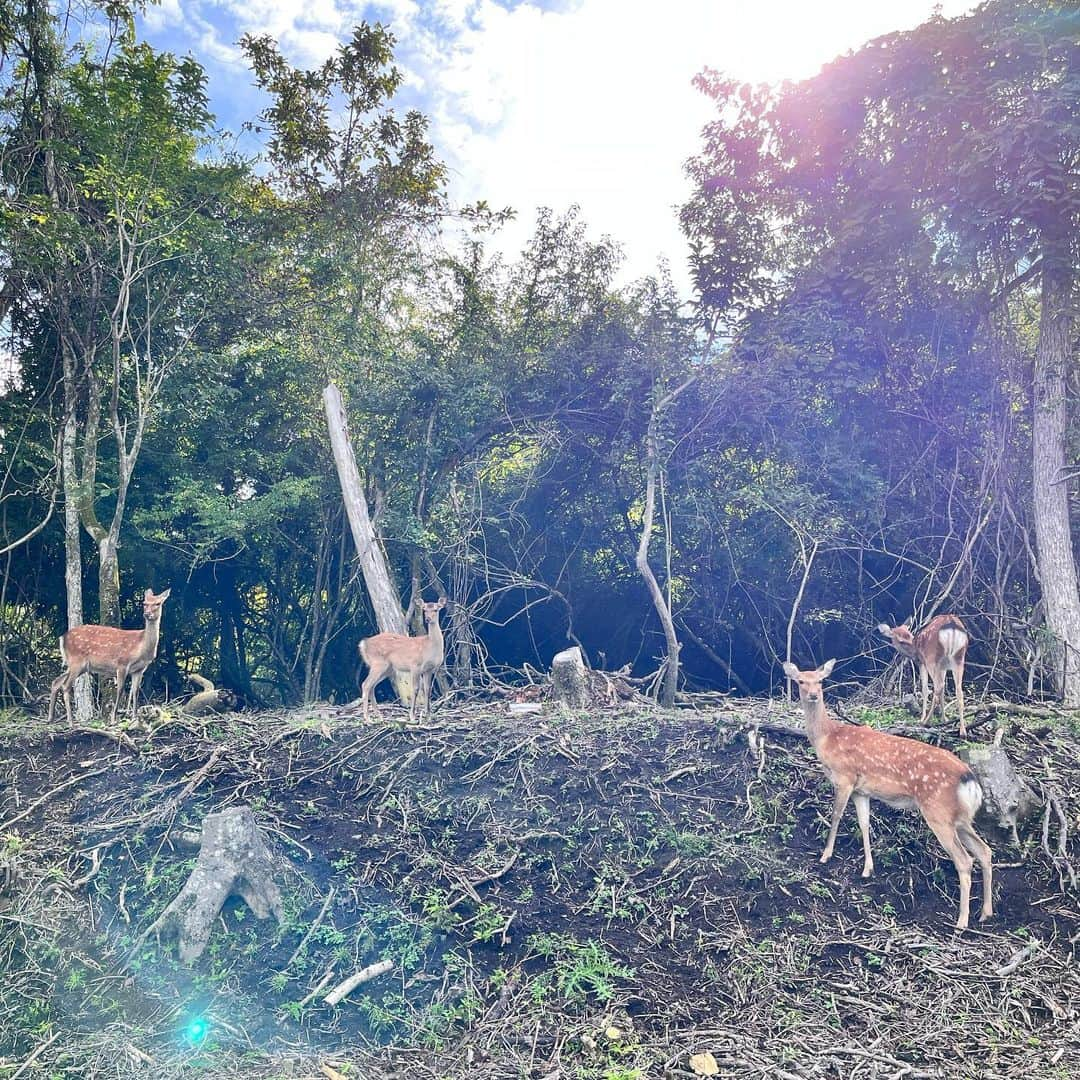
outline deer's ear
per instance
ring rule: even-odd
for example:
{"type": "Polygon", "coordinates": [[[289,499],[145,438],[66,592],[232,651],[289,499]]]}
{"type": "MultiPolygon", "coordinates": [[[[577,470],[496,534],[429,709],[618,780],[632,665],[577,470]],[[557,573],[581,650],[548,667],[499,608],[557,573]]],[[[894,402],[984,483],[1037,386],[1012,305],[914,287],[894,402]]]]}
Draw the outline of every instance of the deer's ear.
{"type": "Polygon", "coordinates": [[[800,673],[798,668],[794,664],[789,661],[783,662],[783,669],[786,675],[791,679],[797,679],[800,673]]]}
{"type": "Polygon", "coordinates": [[[829,676],[832,671],[836,661],[835,659],[830,659],[821,666],[820,673],[822,678],[829,676]]]}
{"type": "Polygon", "coordinates": [[[171,593],[171,587],[160,594],[158,594],[157,599],[162,602],[168,599],[171,593]]]}
{"type": "Polygon", "coordinates": [[[446,606],[447,600],[445,596],[439,599],[437,606],[440,610],[446,606]]]}
{"type": "Polygon", "coordinates": [[[893,632],[891,627],[884,623],[882,623],[877,625],[877,630],[883,635],[891,640],[893,632]]]}

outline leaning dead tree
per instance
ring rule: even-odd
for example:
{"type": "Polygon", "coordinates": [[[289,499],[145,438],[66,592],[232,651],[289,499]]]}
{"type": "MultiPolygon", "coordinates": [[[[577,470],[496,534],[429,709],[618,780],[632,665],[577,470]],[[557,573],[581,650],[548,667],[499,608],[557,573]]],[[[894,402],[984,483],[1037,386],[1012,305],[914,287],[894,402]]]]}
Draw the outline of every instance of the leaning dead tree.
{"type": "Polygon", "coordinates": [[[208,815],[203,824],[199,854],[194,868],[180,892],[139,939],[140,944],[152,933],[159,941],[174,936],[178,939],[180,960],[186,964],[194,963],[204,951],[215,923],[226,900],[233,895],[240,896],[260,920],[272,914],[280,923],[282,915],[280,890],[273,879],[273,863],[250,807],[241,806],[208,815]]]}
{"type": "MultiPolygon", "coordinates": [[[[399,595],[372,524],[358,469],[348,433],[347,420],[340,390],[331,382],[324,388],[323,397],[331,444],[345,507],[364,580],[380,632],[407,635],[408,630],[399,595]]],[[[395,671],[392,677],[399,698],[404,704],[412,699],[411,679],[407,671],[395,671]]]]}

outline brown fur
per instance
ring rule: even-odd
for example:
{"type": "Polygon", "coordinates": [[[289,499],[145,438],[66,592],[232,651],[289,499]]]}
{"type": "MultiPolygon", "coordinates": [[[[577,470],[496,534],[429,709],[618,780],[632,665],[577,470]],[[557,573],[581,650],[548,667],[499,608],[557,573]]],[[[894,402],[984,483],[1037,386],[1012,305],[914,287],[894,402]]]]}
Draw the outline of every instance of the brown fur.
{"type": "Polygon", "coordinates": [[[410,676],[412,687],[410,706],[410,721],[414,720],[420,683],[424,682],[424,698],[428,717],[431,709],[431,686],[434,674],[444,661],[444,639],[438,616],[447,601],[442,597],[438,602],[423,603],[423,612],[428,631],[426,635],[414,637],[392,633],[384,633],[362,640],[359,644],[360,655],[370,669],[362,685],[363,716],[366,722],[369,717],[369,703],[375,687],[394,672],[407,672],[410,676]]]}
{"type": "Polygon", "coordinates": [[[878,629],[891,643],[898,652],[916,662],[919,669],[923,700],[921,722],[925,723],[936,704],[940,707],[941,717],[944,723],[944,695],[947,672],[952,672],[959,715],[959,732],[962,738],[966,736],[963,690],[963,674],[966,651],[970,638],[962,621],[956,615],[946,614],[931,619],[923,629],[913,635],[907,626],[889,627],[886,623],[879,624],[878,629]],[[933,699],[928,701],[928,675],[933,684],[933,699]]]}
{"type": "Polygon", "coordinates": [[[918,809],[955,864],[960,882],[960,906],[957,929],[968,926],[972,865],[977,858],[983,873],[984,894],[980,922],[992,916],[992,851],[973,829],[972,820],[982,802],[982,791],[968,766],[947,750],[861,726],[844,724],[830,717],[824,706],[822,682],[831,672],[834,663],[831,659],[818,671],[801,672],[791,663],[784,664],[785,673],[798,684],[807,735],[836,793],[829,835],[820,862],[825,863],[832,855],[840,821],[848,801],[854,796],[864,851],[863,878],[874,871],[869,832],[870,819],[869,800],[873,797],[899,809],[918,809]]]}
{"type": "Polygon", "coordinates": [[[70,629],[60,639],[60,651],[65,664],[65,672],[51,684],[47,721],[52,722],[57,694],[62,690],[68,723],[72,724],[71,687],[80,674],[88,673],[115,677],[117,686],[111,719],[115,722],[124,680],[131,676],[129,695],[129,711],[133,716],[143,673],[155,657],[158,645],[162,610],[171,590],[156,595],[146,588],[143,605],[145,625],[142,630],[127,630],[92,624],[85,624],[70,629]]]}

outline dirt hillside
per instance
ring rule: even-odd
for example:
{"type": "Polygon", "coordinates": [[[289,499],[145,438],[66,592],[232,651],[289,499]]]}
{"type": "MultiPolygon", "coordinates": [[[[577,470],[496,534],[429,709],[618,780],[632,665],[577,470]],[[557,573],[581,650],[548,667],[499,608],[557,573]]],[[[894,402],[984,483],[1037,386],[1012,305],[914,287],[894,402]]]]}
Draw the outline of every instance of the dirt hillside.
{"type": "MultiPolygon", "coordinates": [[[[664,714],[639,707],[512,719],[501,702],[436,713],[433,723],[407,727],[387,708],[371,726],[333,708],[183,721],[166,715],[152,725],[116,731],[49,732],[26,716],[4,714],[0,742],[0,1080],[18,1077],[465,1077],[630,1080],[658,1077],[1073,1077],[1080,1074],[1080,976],[1075,965],[1080,919],[1069,873],[1077,858],[1080,731],[1073,719],[1006,718],[1005,746],[1033,785],[1056,791],[1067,809],[1066,859],[1052,860],[1044,851],[1041,815],[1021,830],[1021,849],[979,823],[995,851],[995,919],[955,936],[956,872],[918,817],[873,804],[875,877],[865,882],[854,812],[849,809],[832,863],[818,866],[832,796],[804,738],[778,729],[797,720],[785,705],[760,703],[664,714]],[[172,945],[141,934],[180,889],[196,859],[189,839],[209,811],[251,805],[278,865],[284,920],[258,921],[238,898],[227,903],[205,954],[188,969],[172,945]],[[380,960],[393,966],[332,1007],[322,998],[347,976],[380,960]],[[764,755],[751,749],[746,731],[763,723],[764,755]]],[[[855,718],[888,725],[897,715],[866,713],[855,718]]],[[[1051,819],[1046,847],[1055,852],[1059,822],[1051,819]]]]}

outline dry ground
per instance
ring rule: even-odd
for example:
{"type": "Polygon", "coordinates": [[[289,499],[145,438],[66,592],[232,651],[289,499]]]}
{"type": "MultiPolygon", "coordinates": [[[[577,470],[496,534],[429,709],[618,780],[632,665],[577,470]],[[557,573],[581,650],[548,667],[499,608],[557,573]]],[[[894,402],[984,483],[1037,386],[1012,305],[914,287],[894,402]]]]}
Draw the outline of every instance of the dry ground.
{"type": "MultiPolygon", "coordinates": [[[[1022,850],[984,829],[996,852],[995,920],[955,936],[956,873],[918,818],[874,806],[876,877],[864,883],[854,813],[850,810],[832,864],[818,866],[831,797],[802,736],[776,729],[795,720],[785,706],[758,702],[663,714],[639,706],[512,719],[501,702],[436,712],[434,722],[407,728],[387,709],[370,727],[333,707],[276,714],[235,714],[202,724],[165,717],[150,730],[46,732],[38,720],[4,713],[0,737],[0,1080],[22,1077],[497,1077],[602,1080],[695,1076],[689,1056],[709,1052],[724,1077],[1071,1077],[1080,1074],[1080,916],[1066,871],[1043,854],[1040,819],[1021,831],[1022,850]],[[239,900],[229,901],[202,960],[185,969],[168,946],[138,937],[177,892],[195,857],[176,840],[210,810],[250,803],[280,864],[285,921],[257,922],[239,900]],[[352,972],[381,959],[394,967],[330,1008],[321,996],[352,972]],[[748,746],[747,729],[765,722],[764,760],[748,746]]],[[[1032,782],[1057,788],[1074,835],[1080,830],[1080,733],[1075,720],[1010,719],[1005,744],[1032,782]]]]}

